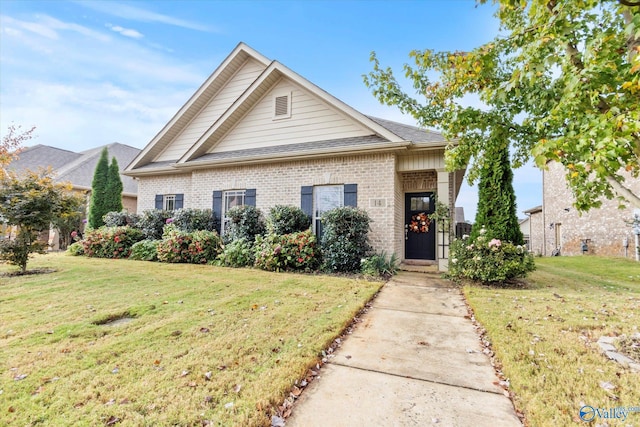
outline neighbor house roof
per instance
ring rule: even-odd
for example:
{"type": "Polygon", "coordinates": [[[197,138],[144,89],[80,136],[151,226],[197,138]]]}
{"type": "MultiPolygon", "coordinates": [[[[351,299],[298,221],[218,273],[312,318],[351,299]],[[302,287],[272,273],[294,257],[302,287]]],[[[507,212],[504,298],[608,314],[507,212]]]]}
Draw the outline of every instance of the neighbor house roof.
{"type": "Polygon", "coordinates": [[[539,206],[536,206],[527,210],[523,211],[523,213],[528,214],[532,214],[537,213],[542,211],[542,205],[537,205],[539,206]]]}
{"type": "Polygon", "coordinates": [[[351,152],[372,152],[386,150],[403,150],[411,146],[415,148],[443,148],[448,143],[439,133],[400,123],[364,115],[277,61],[268,59],[245,44],[241,42],[176,114],[128,166],[124,173],[132,176],[165,172],[180,172],[194,168],[219,166],[235,163],[264,162],[305,157],[318,157],[351,152]],[[262,147],[235,150],[231,147],[218,148],[220,144],[249,113],[260,102],[282,81],[290,82],[348,120],[362,130],[360,136],[346,137],[334,139],[269,144],[262,147]],[[256,64],[256,70],[244,90],[235,97],[216,115],[204,112],[249,60],[256,64]],[[181,157],[170,160],[165,153],[172,148],[171,144],[185,134],[196,135],[182,151],[181,157]],[[198,117],[208,117],[212,116],[209,122],[191,126],[198,117]]]}
{"type": "MultiPolygon", "coordinates": [[[[10,163],[9,169],[18,172],[43,168],[51,167],[57,182],[70,182],[75,189],[87,190],[91,189],[94,172],[102,150],[106,147],[108,151],[110,162],[112,157],[116,158],[121,172],[138,154],[141,150],[118,142],[83,151],[78,153],[40,144],[25,149],[19,153],[19,157],[10,163]]],[[[120,174],[123,185],[123,194],[129,196],[137,196],[137,183],[133,178],[120,174]]]]}

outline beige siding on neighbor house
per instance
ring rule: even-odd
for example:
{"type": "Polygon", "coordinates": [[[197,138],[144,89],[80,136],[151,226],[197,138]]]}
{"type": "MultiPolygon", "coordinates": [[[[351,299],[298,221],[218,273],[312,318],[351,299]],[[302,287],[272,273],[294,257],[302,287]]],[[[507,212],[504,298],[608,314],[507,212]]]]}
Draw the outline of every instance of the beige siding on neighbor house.
{"type": "Polygon", "coordinates": [[[202,110],[167,147],[154,161],[166,161],[179,159],[211,126],[226,110],[250,85],[262,72],[266,67],[257,61],[250,58],[230,80],[212,99],[202,110]]]}
{"type": "Polygon", "coordinates": [[[287,80],[283,79],[272,88],[247,114],[237,125],[214,146],[209,151],[210,153],[249,149],[268,146],[273,146],[360,136],[373,135],[371,131],[334,109],[324,102],[313,95],[287,80]],[[273,95],[290,94],[291,98],[291,118],[274,119],[273,95]]]}

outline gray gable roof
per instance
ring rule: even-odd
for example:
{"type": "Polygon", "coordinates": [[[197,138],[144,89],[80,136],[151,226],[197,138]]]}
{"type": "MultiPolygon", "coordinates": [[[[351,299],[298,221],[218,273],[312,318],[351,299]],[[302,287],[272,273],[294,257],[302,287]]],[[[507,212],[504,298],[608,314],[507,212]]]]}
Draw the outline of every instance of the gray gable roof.
{"type": "Polygon", "coordinates": [[[83,155],[71,151],[49,146],[39,144],[29,147],[27,147],[18,154],[18,157],[9,164],[8,169],[12,171],[20,173],[28,170],[36,170],[39,168],[45,168],[50,167],[55,170],[83,155]]]}
{"type": "MultiPolygon", "coordinates": [[[[82,189],[91,189],[93,175],[102,150],[107,147],[110,162],[112,157],[116,157],[121,172],[138,155],[139,149],[118,143],[114,143],[77,153],[53,147],[42,145],[29,147],[20,153],[19,158],[9,164],[9,169],[18,172],[22,172],[28,169],[35,170],[48,167],[52,168],[58,182],[70,182],[74,187],[82,189]]],[[[137,195],[137,182],[131,177],[120,174],[123,185],[123,193],[137,195]]]]}
{"type": "Polygon", "coordinates": [[[407,141],[415,143],[447,143],[447,140],[438,132],[396,122],[371,116],[366,116],[370,119],[407,141]]]}

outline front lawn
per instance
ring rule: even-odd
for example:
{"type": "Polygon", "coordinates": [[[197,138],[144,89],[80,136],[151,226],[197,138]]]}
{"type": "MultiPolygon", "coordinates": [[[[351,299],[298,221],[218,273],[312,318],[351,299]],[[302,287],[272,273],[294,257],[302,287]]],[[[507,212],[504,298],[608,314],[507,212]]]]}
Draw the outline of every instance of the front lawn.
{"type": "MultiPolygon", "coordinates": [[[[28,268],[56,268],[55,273],[15,277],[0,277],[0,425],[115,425],[119,426],[192,425],[268,425],[270,411],[288,395],[292,385],[316,364],[319,353],[337,336],[380,287],[382,283],[326,276],[270,273],[249,269],[231,269],[206,266],[87,258],[55,254],[34,258],[28,268]],[[108,322],[122,318],[114,324],[108,322]]],[[[0,264],[0,273],[16,269],[0,264]]]]}
{"type": "MultiPolygon", "coordinates": [[[[582,423],[579,416],[580,408],[587,405],[597,408],[640,407],[640,373],[633,373],[602,355],[597,344],[598,338],[604,335],[631,335],[640,331],[640,264],[633,261],[583,256],[570,257],[536,258],[537,269],[527,280],[530,285],[523,289],[504,289],[473,286],[465,286],[464,290],[477,319],[487,331],[498,361],[502,363],[504,374],[509,378],[517,409],[523,412],[529,425],[535,426],[549,425],[560,426],[582,423]]],[[[607,421],[622,425],[640,425],[640,413],[629,413],[625,422],[617,419],[607,421]]],[[[594,422],[601,424],[608,420],[596,418],[594,422]]]]}

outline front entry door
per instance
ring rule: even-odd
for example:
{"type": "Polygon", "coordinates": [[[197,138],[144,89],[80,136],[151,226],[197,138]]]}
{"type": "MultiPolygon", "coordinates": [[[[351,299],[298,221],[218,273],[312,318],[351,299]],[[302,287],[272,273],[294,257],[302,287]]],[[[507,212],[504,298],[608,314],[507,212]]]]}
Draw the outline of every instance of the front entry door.
{"type": "Polygon", "coordinates": [[[435,223],[426,216],[434,211],[435,207],[434,193],[430,192],[424,192],[420,193],[407,193],[405,196],[405,259],[436,260],[436,230],[435,223]]]}

